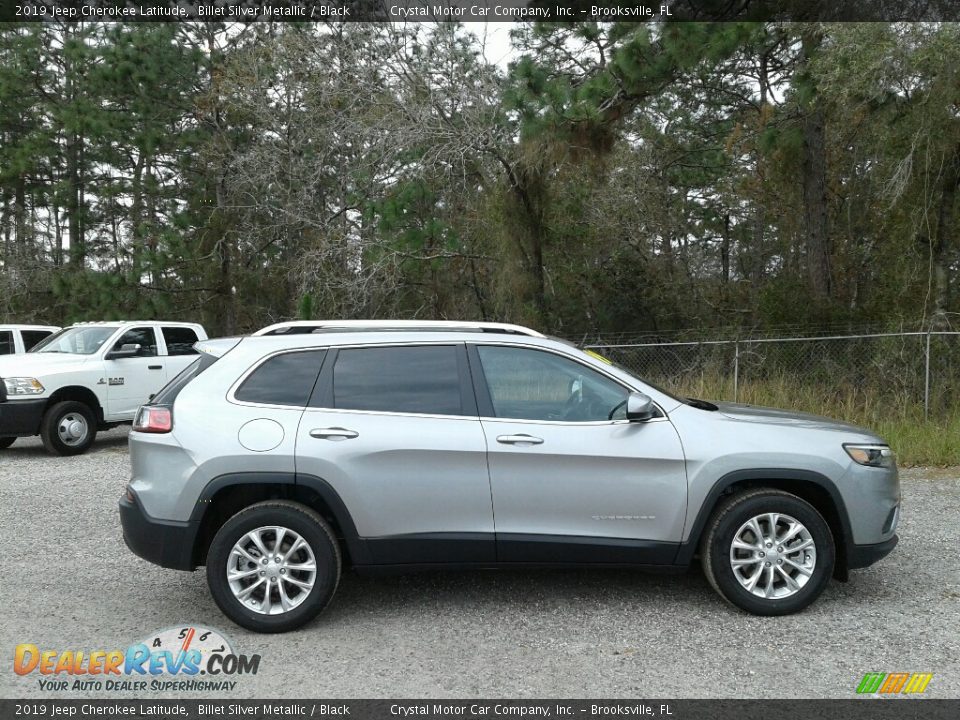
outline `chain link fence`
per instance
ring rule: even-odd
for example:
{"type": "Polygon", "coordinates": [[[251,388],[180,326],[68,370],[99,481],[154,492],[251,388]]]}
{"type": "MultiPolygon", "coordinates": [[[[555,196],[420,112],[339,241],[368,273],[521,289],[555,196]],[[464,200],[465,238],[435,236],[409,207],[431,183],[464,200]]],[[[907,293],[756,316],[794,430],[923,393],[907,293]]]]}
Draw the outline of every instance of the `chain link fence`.
{"type": "Polygon", "coordinates": [[[960,332],[908,332],[818,337],[795,337],[652,343],[597,343],[586,345],[648,381],[684,396],[790,408],[854,420],[890,417],[936,419],[957,415],[960,409],[960,332]]]}

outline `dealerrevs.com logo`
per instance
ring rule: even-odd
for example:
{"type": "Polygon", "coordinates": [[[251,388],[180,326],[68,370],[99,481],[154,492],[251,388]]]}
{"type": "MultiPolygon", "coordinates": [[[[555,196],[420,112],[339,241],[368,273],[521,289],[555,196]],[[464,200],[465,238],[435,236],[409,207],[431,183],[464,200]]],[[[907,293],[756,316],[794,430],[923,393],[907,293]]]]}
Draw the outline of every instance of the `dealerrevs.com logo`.
{"type": "Polygon", "coordinates": [[[31,643],[18,644],[15,648],[13,670],[19,676],[36,676],[40,690],[51,692],[89,690],[116,692],[171,691],[232,691],[238,683],[233,677],[257,674],[261,659],[260,654],[246,655],[236,653],[231,642],[217,630],[185,625],[156,632],[122,650],[82,649],[45,649],[31,643]]]}

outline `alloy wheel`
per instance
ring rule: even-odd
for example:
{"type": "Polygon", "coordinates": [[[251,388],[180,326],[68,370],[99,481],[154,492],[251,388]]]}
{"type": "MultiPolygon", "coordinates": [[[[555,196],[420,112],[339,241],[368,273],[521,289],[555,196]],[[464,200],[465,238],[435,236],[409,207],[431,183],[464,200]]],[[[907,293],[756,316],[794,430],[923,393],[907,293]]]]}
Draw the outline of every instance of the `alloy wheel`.
{"type": "Polygon", "coordinates": [[[789,515],[776,513],[766,513],[752,517],[743,524],[735,534],[730,548],[730,562],[734,575],[743,588],[755,596],[767,599],[780,599],[789,597],[800,591],[810,579],[816,567],[817,557],[816,545],[810,532],[803,524],[789,515]]]}

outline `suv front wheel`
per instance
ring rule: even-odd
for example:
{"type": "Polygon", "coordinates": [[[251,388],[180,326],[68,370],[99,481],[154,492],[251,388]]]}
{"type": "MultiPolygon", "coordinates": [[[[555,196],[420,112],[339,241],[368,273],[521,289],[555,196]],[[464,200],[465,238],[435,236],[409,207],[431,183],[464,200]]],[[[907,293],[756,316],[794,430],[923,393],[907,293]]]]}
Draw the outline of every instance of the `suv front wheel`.
{"type": "Polygon", "coordinates": [[[309,622],[327,606],[336,591],[341,571],[341,555],[335,535],[326,521],[313,510],[297,503],[274,500],[255,504],[234,515],[216,533],[208,551],[206,572],[208,583],[215,601],[222,611],[237,624],[254,632],[277,633],[295,629],[309,622]]]}
{"type": "Polygon", "coordinates": [[[820,513],[803,499],[786,492],[770,489],[758,489],[731,497],[719,506],[710,521],[701,549],[702,564],[708,580],[721,596],[736,606],[753,614],[770,616],[794,613],[808,606],[820,595],[832,575],[835,558],[835,544],[830,528],[820,513]]]}

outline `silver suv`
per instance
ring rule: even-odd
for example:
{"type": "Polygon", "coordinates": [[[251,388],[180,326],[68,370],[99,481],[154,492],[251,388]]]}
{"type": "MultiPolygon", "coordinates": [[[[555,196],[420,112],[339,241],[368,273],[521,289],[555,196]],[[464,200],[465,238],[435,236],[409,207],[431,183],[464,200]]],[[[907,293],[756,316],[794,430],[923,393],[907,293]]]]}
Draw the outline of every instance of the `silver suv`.
{"type": "Polygon", "coordinates": [[[832,576],[845,581],[848,570],[871,565],[894,549],[900,502],[898,475],[890,448],[870,431],[819,417],[763,408],[678,398],[636,377],[599,356],[521,327],[478,323],[294,323],[274,326],[260,336],[197,343],[202,355],[139,411],[130,440],[133,479],[119,505],[124,537],[132,552],[165,567],[190,571],[204,564],[213,598],[225,614],[244,628],[266,632],[290,631],[314,618],[332,599],[343,567],[366,571],[402,568],[556,566],[635,566],[684,571],[698,555],[711,584],[728,602],[753,614],[780,615],[801,610],[818,596],[832,576]]]}

